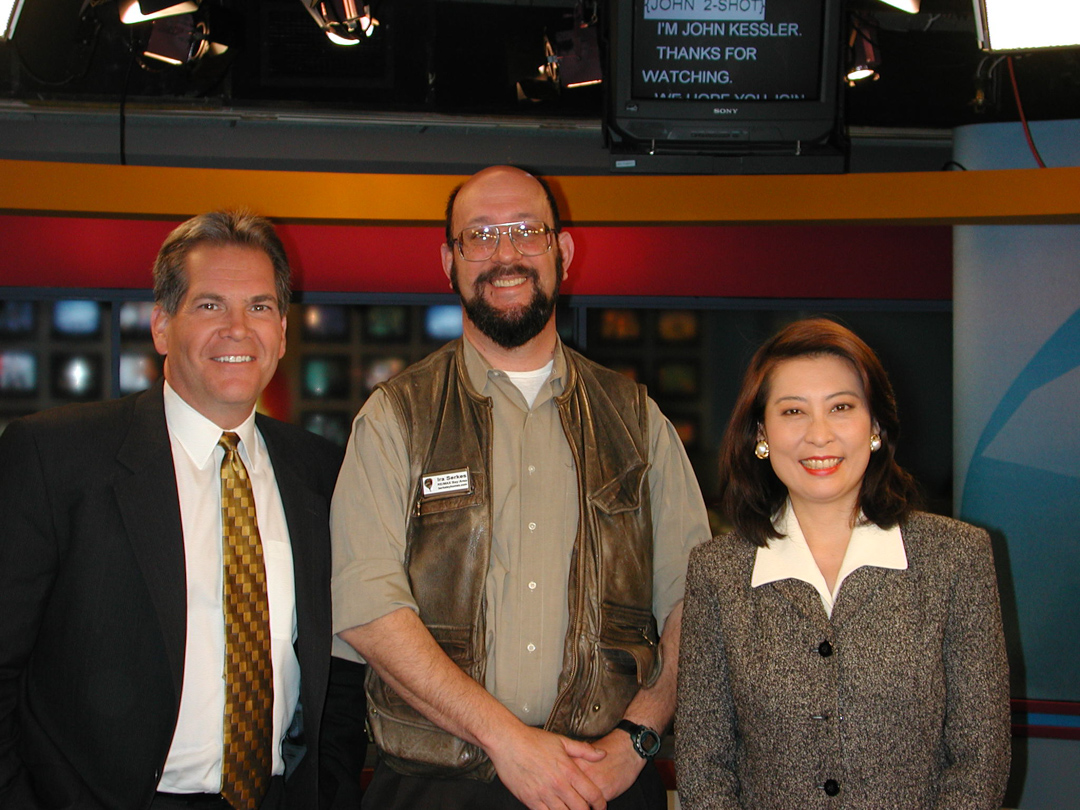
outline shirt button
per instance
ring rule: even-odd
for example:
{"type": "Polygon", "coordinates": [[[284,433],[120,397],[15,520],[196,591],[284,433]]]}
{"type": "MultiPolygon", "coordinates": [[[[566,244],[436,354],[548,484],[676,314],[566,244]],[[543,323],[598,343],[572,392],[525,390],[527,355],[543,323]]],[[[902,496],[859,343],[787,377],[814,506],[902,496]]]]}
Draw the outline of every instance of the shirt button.
{"type": "Polygon", "coordinates": [[[530,643],[527,645],[527,649],[530,653],[535,651],[536,648],[534,644],[530,643]]]}
{"type": "Polygon", "coordinates": [[[831,797],[838,795],[840,791],[840,785],[835,779],[827,779],[823,786],[824,792],[831,797]]]}
{"type": "Polygon", "coordinates": [[[536,469],[534,465],[528,465],[527,469],[530,474],[534,473],[536,469]]]}
{"type": "Polygon", "coordinates": [[[830,657],[833,653],[833,648],[829,641],[825,640],[820,643],[817,650],[822,657],[830,657]]]}
{"type": "Polygon", "coordinates": [[[535,590],[538,584],[534,581],[532,581],[528,583],[528,588],[531,590],[535,590]]]}
{"type": "Polygon", "coordinates": [[[537,524],[535,522],[531,522],[527,525],[530,531],[535,531],[536,527],[537,524]]]}

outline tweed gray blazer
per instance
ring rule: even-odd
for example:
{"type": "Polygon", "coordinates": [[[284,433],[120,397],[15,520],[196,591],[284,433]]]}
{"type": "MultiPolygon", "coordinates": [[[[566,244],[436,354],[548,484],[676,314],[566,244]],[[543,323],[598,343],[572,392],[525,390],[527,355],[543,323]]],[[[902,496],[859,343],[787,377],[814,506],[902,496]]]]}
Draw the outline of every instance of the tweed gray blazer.
{"type": "Polygon", "coordinates": [[[846,578],[828,618],[813,586],[790,579],[750,588],[757,547],[731,534],[697,546],[689,560],[681,643],[676,724],[676,768],[683,810],[752,808],[756,810],[803,810],[807,808],[999,810],[1011,760],[1008,670],[989,535],[963,522],[918,512],[900,527],[909,565],[905,571],[861,567],[846,578]]]}

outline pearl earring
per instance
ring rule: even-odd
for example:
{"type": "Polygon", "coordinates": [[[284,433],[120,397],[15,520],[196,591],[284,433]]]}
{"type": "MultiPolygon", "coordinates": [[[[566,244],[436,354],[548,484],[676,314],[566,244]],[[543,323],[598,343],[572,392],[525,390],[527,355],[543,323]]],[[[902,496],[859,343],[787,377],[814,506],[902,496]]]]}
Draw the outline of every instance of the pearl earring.
{"type": "Polygon", "coordinates": [[[879,450],[882,446],[882,441],[880,435],[875,433],[870,438],[870,446],[871,452],[875,452],[879,450]]]}
{"type": "Polygon", "coordinates": [[[764,439],[760,439],[756,444],[754,449],[754,453],[756,457],[763,460],[769,457],[770,450],[768,442],[764,439]]]}

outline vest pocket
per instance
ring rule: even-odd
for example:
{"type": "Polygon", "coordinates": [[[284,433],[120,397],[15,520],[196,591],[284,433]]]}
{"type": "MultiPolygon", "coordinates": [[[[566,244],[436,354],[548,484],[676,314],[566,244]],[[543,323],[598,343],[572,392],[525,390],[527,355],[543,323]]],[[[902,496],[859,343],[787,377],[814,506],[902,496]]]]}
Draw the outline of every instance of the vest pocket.
{"type": "Polygon", "coordinates": [[[644,688],[652,686],[658,677],[661,665],[657,624],[651,611],[619,605],[605,601],[602,606],[601,624],[599,644],[603,665],[609,672],[633,676],[637,685],[644,688]]]}
{"type": "MultiPolygon", "coordinates": [[[[369,714],[369,726],[376,743],[389,765],[397,771],[407,775],[434,777],[467,776],[489,780],[494,771],[482,750],[440,729],[406,702],[369,667],[366,680],[369,714]]],[[[470,676],[476,677],[475,663],[470,656],[470,628],[435,626],[428,628],[448,656],[470,676]]]]}
{"type": "Polygon", "coordinates": [[[593,661],[586,666],[577,703],[565,717],[559,717],[555,730],[580,738],[595,739],[608,733],[623,716],[627,706],[641,688],[647,688],[655,683],[660,671],[660,660],[656,624],[650,611],[604,601],[601,606],[599,635],[588,644],[588,656],[593,661]]]}
{"type": "Polygon", "coordinates": [[[608,515],[614,515],[639,509],[641,505],[641,496],[646,475],[650,466],[644,462],[628,469],[593,492],[588,499],[595,508],[608,515]]]}

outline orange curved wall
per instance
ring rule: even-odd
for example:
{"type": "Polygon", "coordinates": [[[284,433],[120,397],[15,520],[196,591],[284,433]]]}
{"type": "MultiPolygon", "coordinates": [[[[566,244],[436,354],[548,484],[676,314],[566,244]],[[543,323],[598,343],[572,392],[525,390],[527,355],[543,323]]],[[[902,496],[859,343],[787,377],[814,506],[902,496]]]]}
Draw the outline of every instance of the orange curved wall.
{"type": "MultiPolygon", "coordinates": [[[[943,299],[951,298],[951,223],[1080,222],[1080,169],[1067,169],[856,175],[623,177],[552,177],[580,248],[566,290],[579,295],[706,296],[812,298],[943,299]]],[[[171,226],[192,214],[222,206],[247,205],[277,220],[297,270],[297,289],[309,291],[415,293],[447,290],[437,259],[444,196],[462,177],[433,175],[361,175],[0,161],[0,286],[142,288],[149,286],[148,269],[158,246],[171,226]]]]}

